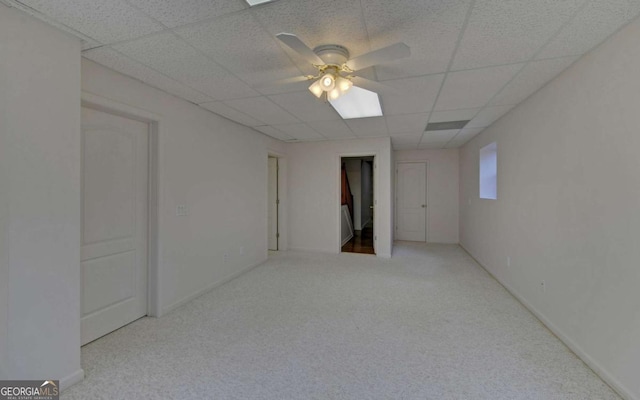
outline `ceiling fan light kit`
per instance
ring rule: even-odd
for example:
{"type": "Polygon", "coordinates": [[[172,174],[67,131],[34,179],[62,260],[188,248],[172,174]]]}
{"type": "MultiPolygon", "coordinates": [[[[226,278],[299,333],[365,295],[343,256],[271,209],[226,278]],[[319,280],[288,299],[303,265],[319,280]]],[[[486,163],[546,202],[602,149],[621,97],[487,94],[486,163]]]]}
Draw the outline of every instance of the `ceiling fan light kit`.
{"type": "Polygon", "coordinates": [[[337,100],[347,93],[354,85],[353,79],[357,79],[358,86],[371,89],[373,91],[386,88],[377,82],[353,75],[356,71],[379,64],[392,61],[410,56],[410,49],[405,43],[397,43],[365,54],[351,59],[349,52],[344,46],[336,45],[321,45],[312,50],[294,34],[286,33],[281,33],[275,36],[282,42],[315,67],[319,72],[314,76],[306,76],[286,79],[274,84],[283,84],[309,80],[315,81],[308,88],[311,93],[318,98],[331,102],[337,100]]]}

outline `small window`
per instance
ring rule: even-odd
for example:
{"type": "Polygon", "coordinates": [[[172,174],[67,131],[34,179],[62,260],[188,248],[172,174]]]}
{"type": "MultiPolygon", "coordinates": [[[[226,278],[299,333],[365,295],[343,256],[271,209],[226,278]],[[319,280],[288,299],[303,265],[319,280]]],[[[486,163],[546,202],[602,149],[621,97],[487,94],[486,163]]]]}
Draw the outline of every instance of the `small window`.
{"type": "Polygon", "coordinates": [[[497,144],[494,142],[480,149],[479,160],[480,160],[479,165],[479,197],[485,199],[497,199],[497,144]]]}

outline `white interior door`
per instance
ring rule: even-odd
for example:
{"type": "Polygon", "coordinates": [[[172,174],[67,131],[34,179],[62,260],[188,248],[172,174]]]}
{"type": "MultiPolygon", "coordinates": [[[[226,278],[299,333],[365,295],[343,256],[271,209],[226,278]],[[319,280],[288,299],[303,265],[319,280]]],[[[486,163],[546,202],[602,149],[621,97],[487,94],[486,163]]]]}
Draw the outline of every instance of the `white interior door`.
{"type": "Polygon", "coordinates": [[[268,250],[278,250],[278,173],[278,159],[274,157],[269,157],[268,160],[268,250]]]}
{"type": "Polygon", "coordinates": [[[84,107],[82,112],[82,184],[83,208],[82,212],[81,289],[81,335],[83,345],[147,314],[147,270],[148,144],[149,124],[84,107]]]}
{"type": "Polygon", "coordinates": [[[397,168],[396,191],[397,195],[396,204],[396,239],[401,240],[426,242],[426,163],[398,163],[397,168]]]}

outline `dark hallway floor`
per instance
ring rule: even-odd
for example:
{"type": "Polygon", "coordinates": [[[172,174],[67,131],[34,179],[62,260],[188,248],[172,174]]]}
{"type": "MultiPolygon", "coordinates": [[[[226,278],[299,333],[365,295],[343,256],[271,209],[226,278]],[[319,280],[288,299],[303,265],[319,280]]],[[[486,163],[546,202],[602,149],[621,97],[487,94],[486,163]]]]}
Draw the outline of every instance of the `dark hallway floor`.
{"type": "Polygon", "coordinates": [[[369,224],[363,228],[362,231],[355,231],[354,237],[342,247],[342,252],[346,252],[368,254],[375,254],[373,243],[373,228],[371,224],[369,224]]]}

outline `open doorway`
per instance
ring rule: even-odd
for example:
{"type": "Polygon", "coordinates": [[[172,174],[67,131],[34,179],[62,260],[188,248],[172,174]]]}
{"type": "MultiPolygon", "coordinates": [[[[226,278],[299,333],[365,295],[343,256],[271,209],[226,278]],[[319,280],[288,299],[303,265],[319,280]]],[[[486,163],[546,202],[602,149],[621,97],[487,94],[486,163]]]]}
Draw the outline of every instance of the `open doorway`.
{"type": "Polygon", "coordinates": [[[279,183],[279,162],[278,158],[269,155],[268,160],[268,250],[273,251],[279,251],[279,240],[280,236],[279,229],[279,193],[278,189],[279,183]]]}
{"type": "Polygon", "coordinates": [[[341,251],[354,253],[375,254],[374,239],[374,156],[361,156],[359,157],[342,157],[340,161],[341,165],[341,236],[342,244],[341,251]]]}

